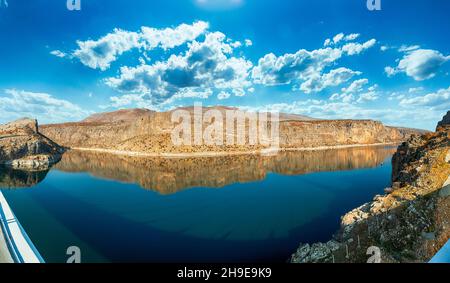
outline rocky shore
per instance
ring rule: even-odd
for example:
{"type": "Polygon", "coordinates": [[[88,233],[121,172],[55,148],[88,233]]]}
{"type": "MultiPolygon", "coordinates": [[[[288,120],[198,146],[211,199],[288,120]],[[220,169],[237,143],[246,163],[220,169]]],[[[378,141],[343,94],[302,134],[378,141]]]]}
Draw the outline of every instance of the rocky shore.
{"type": "Polygon", "coordinates": [[[32,119],[28,119],[24,118],[4,125],[0,125],[0,165],[6,166],[14,169],[23,170],[39,171],[49,169],[49,167],[60,160],[64,149],[40,133],[37,121],[32,119]]]}
{"type": "Polygon", "coordinates": [[[386,189],[386,195],[376,196],[372,202],[366,203],[343,216],[341,220],[341,228],[328,243],[302,244],[291,258],[291,262],[296,263],[355,262],[428,262],[432,257],[450,238],[450,111],[439,124],[435,133],[428,133],[421,136],[413,136],[399,147],[393,158],[392,187],[386,189]]]}

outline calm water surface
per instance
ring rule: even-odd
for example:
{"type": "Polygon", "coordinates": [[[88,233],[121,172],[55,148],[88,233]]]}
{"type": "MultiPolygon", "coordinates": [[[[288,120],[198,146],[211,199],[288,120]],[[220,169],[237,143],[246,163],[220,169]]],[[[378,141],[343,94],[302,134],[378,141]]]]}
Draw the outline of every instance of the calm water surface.
{"type": "Polygon", "coordinates": [[[301,242],[327,241],[339,227],[340,216],[349,210],[371,199],[390,184],[391,160],[395,147],[371,147],[311,152],[284,153],[273,157],[244,156],[232,157],[171,159],[127,157],[85,152],[67,152],[62,160],[48,172],[27,173],[0,168],[0,187],[22,225],[47,262],[66,262],[66,251],[69,246],[77,246],[81,248],[83,262],[249,262],[286,261],[301,242]]]}

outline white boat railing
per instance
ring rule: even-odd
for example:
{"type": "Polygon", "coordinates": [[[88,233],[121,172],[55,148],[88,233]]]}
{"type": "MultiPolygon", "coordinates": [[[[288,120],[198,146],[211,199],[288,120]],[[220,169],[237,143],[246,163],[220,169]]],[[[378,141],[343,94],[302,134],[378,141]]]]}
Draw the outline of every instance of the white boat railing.
{"type": "Polygon", "coordinates": [[[7,246],[11,256],[16,263],[44,263],[44,261],[40,254],[15,216],[5,198],[2,192],[0,190],[0,229],[2,229],[3,235],[5,239],[7,246]]]}

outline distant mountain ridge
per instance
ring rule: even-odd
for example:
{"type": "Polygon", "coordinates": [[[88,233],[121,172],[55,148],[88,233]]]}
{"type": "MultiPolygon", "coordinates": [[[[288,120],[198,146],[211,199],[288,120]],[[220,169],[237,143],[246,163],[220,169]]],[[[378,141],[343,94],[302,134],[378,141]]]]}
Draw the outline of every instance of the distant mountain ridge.
{"type": "Polygon", "coordinates": [[[127,122],[132,121],[151,114],[153,111],[147,109],[139,108],[134,109],[127,109],[110,112],[98,113],[92,115],[81,121],[81,123],[104,123],[123,122],[127,122]]]}
{"type": "MultiPolygon", "coordinates": [[[[135,108],[133,109],[123,109],[115,111],[99,113],[94,114],[81,121],[81,123],[105,123],[124,122],[128,122],[145,117],[150,116],[157,112],[148,109],[142,108],[135,108]]],[[[280,113],[280,121],[294,120],[303,121],[307,121],[320,120],[303,115],[293,114],[280,113]]],[[[224,112],[228,110],[238,110],[238,108],[222,106],[217,106],[213,107],[203,107],[204,112],[212,109],[217,110],[224,112]]],[[[177,110],[185,110],[190,112],[194,112],[194,107],[180,107],[175,109],[167,112],[173,112],[177,110]]]]}

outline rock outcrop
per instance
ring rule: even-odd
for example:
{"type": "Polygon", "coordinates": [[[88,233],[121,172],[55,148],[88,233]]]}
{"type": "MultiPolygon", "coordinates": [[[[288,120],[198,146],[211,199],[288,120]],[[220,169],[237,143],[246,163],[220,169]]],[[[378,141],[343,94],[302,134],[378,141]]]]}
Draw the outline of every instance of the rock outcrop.
{"type": "MultiPolygon", "coordinates": [[[[175,146],[171,139],[171,133],[174,127],[172,120],[172,111],[162,113],[136,109],[109,113],[97,114],[79,123],[72,123],[48,125],[41,127],[42,132],[60,145],[71,148],[90,148],[151,153],[180,153],[203,152],[226,152],[257,151],[265,148],[260,145],[237,145],[209,146],[205,145],[175,146]]],[[[412,135],[421,132],[417,130],[389,127],[385,126],[380,122],[368,120],[318,120],[303,116],[296,115],[280,114],[280,147],[286,149],[350,145],[364,145],[382,143],[400,143],[412,135]]],[[[213,109],[225,114],[225,111],[237,109],[224,107],[214,107],[213,109]]],[[[193,108],[181,108],[193,113],[193,108]]],[[[213,108],[203,108],[204,112],[213,108]]],[[[204,128],[209,125],[204,123],[204,128]]]]}
{"type": "Polygon", "coordinates": [[[388,194],[381,196],[376,196],[373,201],[353,210],[342,217],[341,222],[341,229],[335,234],[334,239],[326,243],[304,244],[292,255],[291,261],[300,263],[315,262],[426,262],[450,239],[450,129],[447,117],[440,124],[437,132],[413,137],[399,147],[393,158],[392,187],[387,189],[388,194]]]}
{"type": "Polygon", "coordinates": [[[442,121],[439,122],[437,127],[437,131],[439,131],[441,127],[442,128],[449,127],[450,125],[450,111],[448,111],[446,115],[443,117],[442,121]]]}
{"type": "Polygon", "coordinates": [[[0,164],[17,169],[24,170],[47,170],[51,165],[60,160],[63,149],[58,145],[40,133],[39,132],[37,120],[27,119],[23,119],[4,125],[0,125],[0,164]]]}

